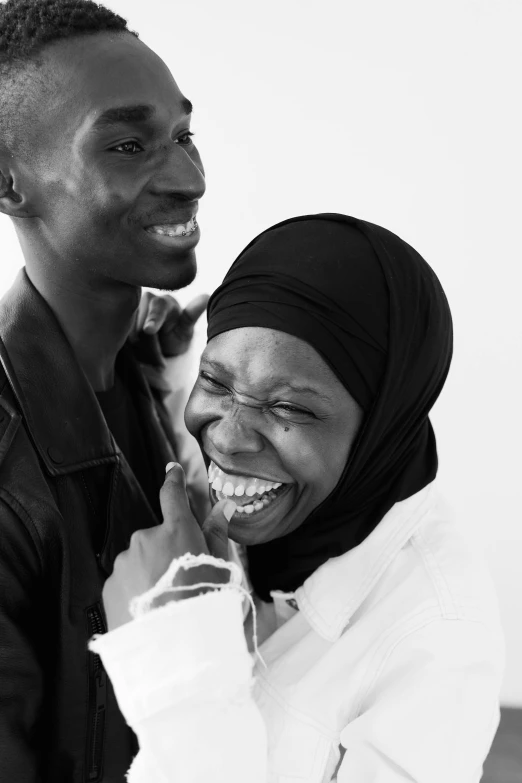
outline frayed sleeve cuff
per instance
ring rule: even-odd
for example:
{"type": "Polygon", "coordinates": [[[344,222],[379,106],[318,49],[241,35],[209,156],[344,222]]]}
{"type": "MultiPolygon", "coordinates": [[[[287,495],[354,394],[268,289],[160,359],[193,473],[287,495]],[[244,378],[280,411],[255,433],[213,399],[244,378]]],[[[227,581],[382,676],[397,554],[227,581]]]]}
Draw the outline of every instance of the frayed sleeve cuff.
{"type": "Polygon", "coordinates": [[[253,662],[248,651],[243,629],[242,593],[230,587],[209,592],[190,598],[170,602],[137,617],[132,621],[91,641],[88,648],[99,655],[113,684],[120,708],[130,726],[164,709],[189,701],[193,705],[198,701],[237,699],[242,694],[246,696],[250,690],[253,662]]]}

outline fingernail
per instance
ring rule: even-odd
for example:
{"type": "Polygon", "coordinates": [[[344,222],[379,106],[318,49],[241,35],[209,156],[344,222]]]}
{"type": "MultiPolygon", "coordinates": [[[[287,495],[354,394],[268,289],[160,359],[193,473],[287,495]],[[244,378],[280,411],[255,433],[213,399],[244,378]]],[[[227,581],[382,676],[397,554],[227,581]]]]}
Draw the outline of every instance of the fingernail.
{"type": "Polygon", "coordinates": [[[223,513],[228,523],[231,519],[235,512],[237,507],[235,503],[231,501],[227,501],[223,509],[223,513]]]}
{"type": "Polygon", "coordinates": [[[175,462],[170,462],[166,465],[165,471],[166,473],[170,472],[168,471],[178,463],[175,462]]]}

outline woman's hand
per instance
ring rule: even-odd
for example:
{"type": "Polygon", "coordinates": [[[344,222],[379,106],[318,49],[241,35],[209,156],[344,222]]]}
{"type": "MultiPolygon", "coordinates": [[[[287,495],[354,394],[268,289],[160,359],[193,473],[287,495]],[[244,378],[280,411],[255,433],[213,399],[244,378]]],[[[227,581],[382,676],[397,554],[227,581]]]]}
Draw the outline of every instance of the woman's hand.
{"type": "MultiPolygon", "coordinates": [[[[183,469],[177,463],[170,463],[167,467],[167,475],[160,494],[163,524],[147,529],[137,531],[132,535],[129,548],[116,557],[112,574],[106,582],[103,591],[103,598],[109,630],[130,621],[129,604],[132,598],[149,590],[166,571],[173,560],[187,553],[196,555],[205,553],[228,560],[228,524],[236,506],[232,501],[222,501],[215,505],[201,528],[192,514],[188,500],[183,469]]],[[[186,586],[203,582],[222,583],[228,580],[230,574],[223,569],[208,565],[201,565],[187,570],[179,569],[173,584],[186,586]]],[[[182,591],[166,594],[160,603],[191,597],[203,591],[199,589],[195,591],[182,591]]]]}

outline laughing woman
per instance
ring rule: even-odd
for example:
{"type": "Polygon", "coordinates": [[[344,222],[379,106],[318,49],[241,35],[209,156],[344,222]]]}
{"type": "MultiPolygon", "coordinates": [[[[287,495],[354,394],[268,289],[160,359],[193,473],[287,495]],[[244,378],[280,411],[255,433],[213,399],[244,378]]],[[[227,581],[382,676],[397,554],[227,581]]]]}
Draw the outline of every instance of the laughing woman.
{"type": "Polygon", "coordinates": [[[446,380],[452,353],[451,317],[445,295],[433,271],[411,246],[379,226],[340,215],[326,214],[286,220],[258,236],[240,255],[209,302],[208,340],[197,381],[186,409],[186,424],[199,443],[208,469],[214,508],[202,533],[190,512],[179,467],[170,468],[162,494],[164,525],[135,535],[129,550],[120,556],[103,593],[111,632],[93,642],[113,681],[120,706],[138,736],[141,748],[128,781],[216,781],[225,783],[328,783],[477,783],[497,725],[503,650],[494,595],[488,577],[457,531],[436,489],[437,450],[428,415],[446,380]],[[227,535],[244,549],[255,608],[249,611],[237,566],[227,562],[227,535]]]}

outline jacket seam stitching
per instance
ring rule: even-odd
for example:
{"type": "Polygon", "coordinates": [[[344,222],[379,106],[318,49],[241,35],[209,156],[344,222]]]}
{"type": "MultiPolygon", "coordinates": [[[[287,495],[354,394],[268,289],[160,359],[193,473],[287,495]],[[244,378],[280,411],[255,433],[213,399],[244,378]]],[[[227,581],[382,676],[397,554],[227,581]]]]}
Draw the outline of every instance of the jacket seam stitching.
{"type": "MultiPolygon", "coordinates": [[[[356,609],[351,612],[350,616],[357,610],[365,599],[371,589],[381,578],[392,562],[392,557],[390,553],[396,550],[397,544],[397,539],[401,540],[403,533],[402,525],[391,537],[380,559],[379,567],[370,572],[358,591],[357,600],[351,601],[347,607],[336,616],[336,625],[340,624],[345,625],[347,620],[346,616],[350,608],[350,604],[356,605],[356,609]]],[[[430,504],[422,513],[417,522],[417,527],[420,527],[425,518],[431,509],[430,504]]],[[[412,517],[418,513],[419,507],[411,511],[404,523],[405,528],[410,521],[412,517]]],[[[411,532],[403,543],[402,548],[412,539],[415,533],[411,532]]],[[[423,505],[429,500],[429,494],[424,500],[423,505]]]]}
{"type": "Polygon", "coordinates": [[[84,471],[80,471],[80,475],[82,484],[84,488],[91,511],[95,514],[97,514],[97,510],[92,499],[86,480],[85,481],[84,471]]]}
{"type": "Polygon", "coordinates": [[[121,475],[123,470],[121,460],[118,456],[114,465],[114,471],[109,489],[109,495],[106,508],[105,535],[104,535],[100,550],[100,554],[102,557],[109,545],[110,540],[113,529],[113,507],[121,475]]]}
{"type": "Polygon", "coordinates": [[[256,676],[259,686],[273,698],[283,709],[286,713],[305,724],[313,728],[317,731],[330,742],[338,740],[337,732],[320,723],[314,718],[291,705],[286,700],[272,684],[266,679],[262,673],[258,672],[256,676]]]}
{"type": "MultiPolygon", "coordinates": [[[[361,678],[361,686],[358,692],[358,698],[354,699],[353,719],[359,715],[360,711],[360,705],[368,693],[385,662],[390,652],[390,639],[400,631],[400,627],[408,624],[415,623],[415,629],[423,627],[430,622],[441,618],[440,613],[440,608],[438,603],[428,608],[420,608],[403,619],[399,624],[395,624],[388,628],[379,641],[371,657],[367,656],[366,661],[366,665],[363,676],[361,678]],[[381,661],[375,665],[374,661],[381,661]],[[365,682],[368,683],[363,687],[365,682]]],[[[405,638],[411,630],[406,630],[401,634],[400,639],[405,638]]]]}
{"type": "Polygon", "coordinates": [[[421,560],[424,569],[429,579],[435,590],[443,616],[449,619],[455,619],[460,617],[456,602],[453,598],[447,582],[441,570],[438,566],[420,530],[412,536],[411,543],[421,560]]]}

